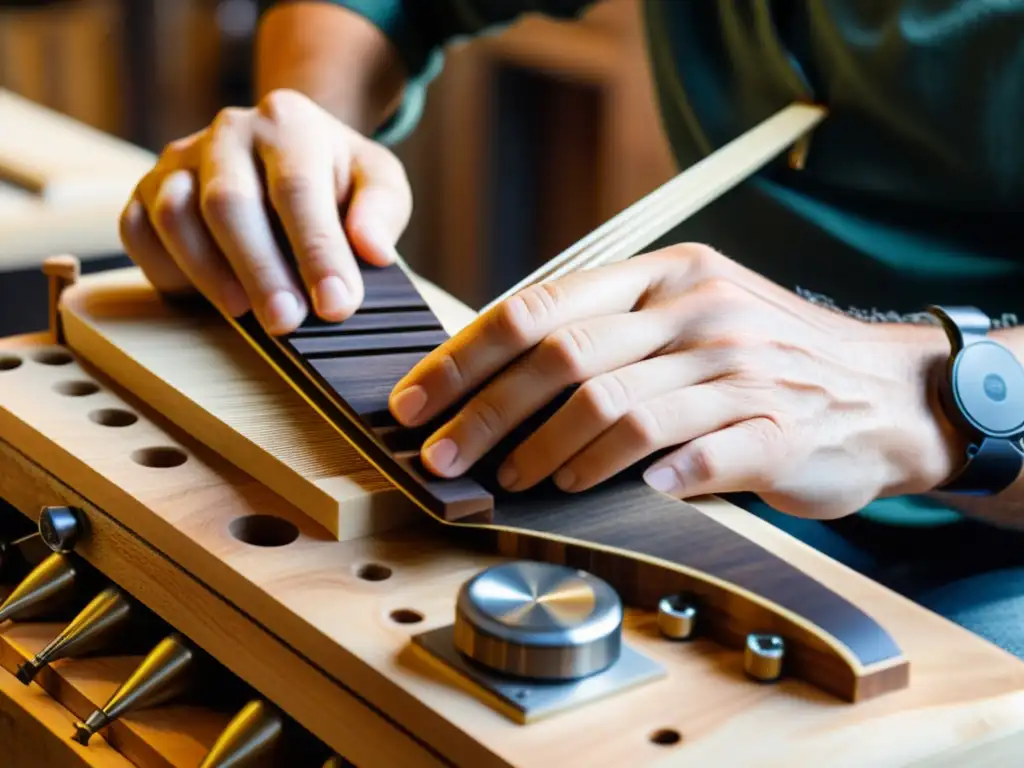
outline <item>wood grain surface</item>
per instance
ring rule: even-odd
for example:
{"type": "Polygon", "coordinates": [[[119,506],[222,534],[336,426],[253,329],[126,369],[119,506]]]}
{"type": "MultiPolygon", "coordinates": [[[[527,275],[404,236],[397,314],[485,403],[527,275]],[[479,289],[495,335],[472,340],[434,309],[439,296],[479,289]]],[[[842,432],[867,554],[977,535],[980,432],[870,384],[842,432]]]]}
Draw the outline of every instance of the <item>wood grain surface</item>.
{"type": "Polygon", "coordinates": [[[4,442],[0,440],[0,496],[34,522],[43,506],[54,504],[76,507],[90,533],[76,544],[75,553],[91,564],[169,625],[178,630],[327,745],[361,765],[381,763],[412,768],[439,768],[443,763],[428,748],[351,693],[343,684],[312,664],[255,621],[141,538],[4,442]]]}
{"type": "MultiPolygon", "coordinates": [[[[59,381],[89,376],[74,364],[62,371],[33,362],[35,351],[9,346],[6,353],[24,361],[0,377],[0,402],[11,403],[23,387],[38,394],[12,421],[9,407],[0,428],[35,461],[55,469],[180,564],[335,676],[455,761],[471,765],[528,765],[528,756],[574,761],[641,764],[665,758],[674,751],[644,740],[658,727],[675,728],[685,735],[679,752],[694,761],[729,758],[758,764],[758,756],[745,750],[753,729],[799,763],[845,750],[839,764],[900,764],[1003,731],[1024,727],[1024,711],[1014,695],[1024,684],[1019,660],[826,558],[755,517],[717,500],[701,501],[697,509],[788,562],[878,619],[914,665],[908,688],[845,707],[792,678],[772,687],[753,686],[741,677],[739,654],[702,639],[682,647],[658,638],[649,612],[635,609],[625,638],[670,667],[669,680],[524,730],[508,730],[509,723],[475,702],[472,694],[417,664],[407,642],[410,632],[450,623],[458,586],[481,567],[496,562],[472,530],[417,528],[354,542],[332,542],[298,510],[205,451],[175,426],[155,430],[150,410],[142,427],[111,431],[99,446],[88,424],[88,412],[125,402],[109,384],[87,397],[41,398],[59,381]],[[230,521],[270,511],[296,525],[300,537],[283,547],[250,547],[230,535],[230,521]],[[181,466],[150,471],[132,463],[131,456],[145,444],[179,445],[189,459],[181,466]],[[369,559],[392,573],[385,581],[359,588],[350,576],[369,559]],[[600,757],[581,749],[598,723],[610,719],[625,725],[602,741],[600,757]],[[397,608],[414,608],[424,619],[412,626],[389,623],[386,617],[397,608]],[[950,736],[948,722],[961,722],[971,733],[950,736]],[[932,718],[940,710],[948,719],[943,727],[932,718]]],[[[543,543],[545,559],[564,556],[565,542],[543,543]]]]}
{"type": "MultiPolygon", "coordinates": [[[[644,765],[672,761],[699,764],[874,766],[900,765],[959,749],[969,759],[971,746],[1024,731],[1024,664],[1009,654],[836,563],[757,518],[715,499],[701,500],[698,511],[751,540],[874,616],[890,633],[914,667],[908,687],[850,706],[793,677],[766,687],[743,676],[741,654],[703,638],[682,645],[660,638],[650,611],[629,607],[623,640],[666,666],[665,679],[528,726],[518,726],[485,705],[465,682],[425,662],[408,641],[411,635],[451,623],[458,586],[480,569],[506,560],[479,531],[429,522],[357,540],[337,542],[293,506],[192,439],[184,429],[126,395],[100,375],[72,360],[53,366],[53,350],[37,339],[0,342],[0,432],[28,459],[61,478],[191,576],[219,594],[318,667],[456,765],[644,765]],[[128,426],[104,426],[89,415],[112,410],[132,412],[140,418],[128,426]],[[261,536],[243,540],[252,520],[262,520],[261,536]]],[[[545,555],[558,558],[566,542],[544,541],[545,555]]],[[[190,606],[188,595],[180,596],[183,611],[190,606]]],[[[359,764],[394,764],[370,759],[359,764]]]]}
{"type": "Polygon", "coordinates": [[[74,732],[75,716],[37,686],[25,687],[11,674],[0,666],[0,744],[4,768],[136,768],[101,737],[95,738],[87,748],[67,739],[67,734],[74,732]]]}

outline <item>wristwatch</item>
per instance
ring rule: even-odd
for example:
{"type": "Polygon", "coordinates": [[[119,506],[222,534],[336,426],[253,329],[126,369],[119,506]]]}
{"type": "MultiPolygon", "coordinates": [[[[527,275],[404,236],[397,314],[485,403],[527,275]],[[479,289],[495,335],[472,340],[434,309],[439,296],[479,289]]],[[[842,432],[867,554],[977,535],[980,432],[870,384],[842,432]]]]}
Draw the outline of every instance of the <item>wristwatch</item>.
{"type": "Polygon", "coordinates": [[[1024,463],[1024,367],[1007,347],[988,336],[991,325],[990,318],[978,308],[930,306],[927,311],[940,322],[951,344],[951,354],[939,387],[943,408],[950,420],[963,431],[968,442],[964,464],[957,474],[937,489],[944,492],[983,496],[997,494],[1016,480],[1024,463]]]}

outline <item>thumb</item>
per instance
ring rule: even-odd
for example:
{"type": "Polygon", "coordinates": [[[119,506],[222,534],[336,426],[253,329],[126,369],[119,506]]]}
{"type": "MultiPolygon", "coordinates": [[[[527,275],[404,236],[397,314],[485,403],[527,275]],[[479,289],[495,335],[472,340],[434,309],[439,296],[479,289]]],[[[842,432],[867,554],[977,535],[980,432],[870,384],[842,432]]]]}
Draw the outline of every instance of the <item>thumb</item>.
{"type": "Polygon", "coordinates": [[[357,149],[351,160],[351,197],[345,217],[345,228],[350,243],[358,255],[366,261],[377,266],[387,266],[399,259],[395,245],[408,223],[412,209],[412,195],[404,168],[400,160],[382,146],[369,141],[357,149]]]}

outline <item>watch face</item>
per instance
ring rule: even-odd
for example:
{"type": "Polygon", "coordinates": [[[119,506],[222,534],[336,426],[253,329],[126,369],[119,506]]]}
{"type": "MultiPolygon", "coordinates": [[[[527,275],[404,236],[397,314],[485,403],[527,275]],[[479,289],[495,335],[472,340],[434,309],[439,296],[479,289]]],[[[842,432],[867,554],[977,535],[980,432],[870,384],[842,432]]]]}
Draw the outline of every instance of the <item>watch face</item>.
{"type": "Polygon", "coordinates": [[[1008,349],[995,341],[983,340],[968,345],[957,355],[952,372],[952,390],[958,406],[973,426],[986,435],[993,437],[1012,437],[1024,431],[1024,369],[1008,349]]]}

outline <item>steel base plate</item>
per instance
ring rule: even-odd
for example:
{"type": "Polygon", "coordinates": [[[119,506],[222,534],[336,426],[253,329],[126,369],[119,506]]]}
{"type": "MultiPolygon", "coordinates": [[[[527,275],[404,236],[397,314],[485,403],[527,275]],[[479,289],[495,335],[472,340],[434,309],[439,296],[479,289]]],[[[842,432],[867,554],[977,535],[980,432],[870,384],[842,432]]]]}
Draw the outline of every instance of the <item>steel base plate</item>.
{"type": "Polygon", "coordinates": [[[623,643],[618,660],[604,671],[582,679],[568,682],[549,682],[499,675],[464,657],[454,646],[454,625],[449,625],[413,636],[413,643],[442,663],[476,684],[500,703],[498,710],[520,724],[528,724],[664,677],[668,674],[663,666],[623,643]]]}

